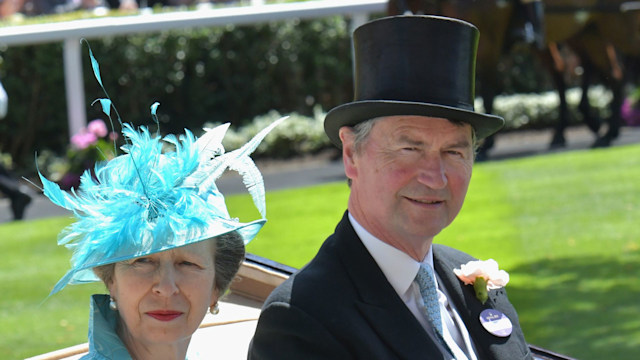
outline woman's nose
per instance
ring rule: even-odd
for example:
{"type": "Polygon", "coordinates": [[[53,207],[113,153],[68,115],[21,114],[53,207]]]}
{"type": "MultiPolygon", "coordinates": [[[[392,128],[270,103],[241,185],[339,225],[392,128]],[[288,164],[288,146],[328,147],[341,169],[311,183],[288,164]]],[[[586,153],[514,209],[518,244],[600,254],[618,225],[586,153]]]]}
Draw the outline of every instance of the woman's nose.
{"type": "Polygon", "coordinates": [[[177,276],[175,268],[171,265],[166,264],[159,267],[157,276],[153,287],[153,291],[157,294],[163,296],[170,296],[176,294],[179,290],[177,282],[177,276]]]}

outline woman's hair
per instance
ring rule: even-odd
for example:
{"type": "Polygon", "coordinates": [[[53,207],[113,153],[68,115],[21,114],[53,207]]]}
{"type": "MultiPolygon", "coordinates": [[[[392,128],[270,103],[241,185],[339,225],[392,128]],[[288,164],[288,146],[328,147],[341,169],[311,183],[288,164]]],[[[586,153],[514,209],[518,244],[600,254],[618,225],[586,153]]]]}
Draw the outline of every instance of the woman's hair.
{"type": "Polygon", "coordinates": [[[227,233],[214,238],[215,244],[214,254],[215,266],[215,287],[221,296],[226,292],[237,273],[245,257],[245,247],[243,239],[236,231],[227,233]]]}
{"type": "MultiPolygon", "coordinates": [[[[212,245],[215,273],[215,281],[214,286],[221,297],[226,292],[239,269],[245,257],[245,248],[243,239],[238,233],[234,231],[213,238],[207,241],[213,241],[212,245]]],[[[111,263],[93,268],[94,273],[108,286],[113,280],[115,263],[111,263]]]]}

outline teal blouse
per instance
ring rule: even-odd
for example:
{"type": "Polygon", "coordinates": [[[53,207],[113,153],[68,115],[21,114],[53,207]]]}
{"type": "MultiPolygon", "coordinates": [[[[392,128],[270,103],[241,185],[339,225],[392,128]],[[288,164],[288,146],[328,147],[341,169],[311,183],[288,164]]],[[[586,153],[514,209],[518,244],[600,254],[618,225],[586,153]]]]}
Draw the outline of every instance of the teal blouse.
{"type": "MultiPolygon", "coordinates": [[[[96,294],[91,296],[91,310],[90,314],[88,335],[89,351],[87,355],[83,356],[80,360],[133,360],[124,344],[116,333],[117,326],[119,319],[118,312],[109,309],[109,295],[96,294]]],[[[194,359],[204,359],[203,355],[197,350],[191,350],[189,354],[185,360],[194,359]]]]}
{"type": "Polygon", "coordinates": [[[92,295],[91,300],[91,309],[89,323],[88,339],[89,345],[89,353],[80,359],[83,360],[111,360],[115,359],[130,360],[132,359],[128,351],[116,332],[118,320],[118,312],[109,309],[109,295],[92,295]]]}

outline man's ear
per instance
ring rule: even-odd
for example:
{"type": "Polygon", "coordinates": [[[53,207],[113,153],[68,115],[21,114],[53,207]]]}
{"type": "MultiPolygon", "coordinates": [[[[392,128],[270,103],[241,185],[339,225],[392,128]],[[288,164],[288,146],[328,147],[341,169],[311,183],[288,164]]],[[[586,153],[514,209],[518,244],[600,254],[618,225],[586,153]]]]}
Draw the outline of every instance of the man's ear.
{"type": "Polygon", "coordinates": [[[345,173],[348,179],[354,179],[357,175],[357,164],[355,160],[355,135],[352,128],[344,126],[339,129],[339,136],[341,140],[342,144],[342,148],[343,162],[345,170],[345,173]]]}

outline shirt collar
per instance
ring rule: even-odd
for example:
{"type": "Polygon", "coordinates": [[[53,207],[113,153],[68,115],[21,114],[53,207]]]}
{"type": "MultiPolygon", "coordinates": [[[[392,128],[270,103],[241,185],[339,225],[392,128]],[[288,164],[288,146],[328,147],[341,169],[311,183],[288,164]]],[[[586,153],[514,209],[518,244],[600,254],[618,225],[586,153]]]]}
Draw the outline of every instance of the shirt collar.
{"type": "MultiPolygon", "coordinates": [[[[353,216],[349,213],[349,219],[356,233],[359,237],[365,247],[376,262],[391,285],[398,294],[402,297],[406,294],[416,277],[421,263],[415,260],[405,253],[375,237],[357,222],[353,216]]],[[[432,249],[430,248],[422,263],[427,264],[433,268],[433,256],[432,249]]]]}
{"type": "Polygon", "coordinates": [[[126,359],[131,360],[131,357],[116,331],[118,319],[118,312],[113,310],[109,309],[109,295],[93,295],[92,297],[88,336],[89,344],[89,353],[96,359],[126,359]]]}

